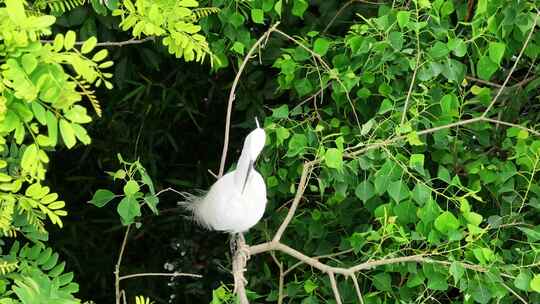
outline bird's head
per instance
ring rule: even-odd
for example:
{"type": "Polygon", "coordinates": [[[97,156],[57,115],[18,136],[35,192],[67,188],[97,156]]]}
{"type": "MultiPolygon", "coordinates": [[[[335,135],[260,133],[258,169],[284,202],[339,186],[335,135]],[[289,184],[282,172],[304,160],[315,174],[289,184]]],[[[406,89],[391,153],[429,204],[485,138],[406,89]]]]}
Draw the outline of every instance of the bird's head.
{"type": "Polygon", "coordinates": [[[266,135],[264,129],[260,128],[257,121],[257,128],[248,134],[245,140],[244,144],[244,148],[249,154],[250,160],[255,161],[262,150],[265,144],[266,135]]]}

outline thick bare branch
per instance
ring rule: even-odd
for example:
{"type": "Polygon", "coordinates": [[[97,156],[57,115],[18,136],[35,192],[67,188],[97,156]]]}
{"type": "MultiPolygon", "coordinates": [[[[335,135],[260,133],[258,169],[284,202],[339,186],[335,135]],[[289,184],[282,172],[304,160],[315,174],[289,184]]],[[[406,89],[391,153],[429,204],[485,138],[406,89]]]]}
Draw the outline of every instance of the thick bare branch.
{"type": "Polygon", "coordinates": [[[292,203],[288,213],[284,220],[278,229],[273,239],[274,242],[279,242],[285,230],[294,216],[294,215],[307,185],[307,178],[309,174],[312,169],[314,162],[308,162],[304,164],[300,180],[295,197],[292,203]]]}
{"type": "Polygon", "coordinates": [[[337,284],[334,273],[333,272],[329,272],[328,275],[330,280],[332,291],[333,289],[334,296],[337,304],[342,304],[342,302],[338,287],[337,288],[337,284]]]}

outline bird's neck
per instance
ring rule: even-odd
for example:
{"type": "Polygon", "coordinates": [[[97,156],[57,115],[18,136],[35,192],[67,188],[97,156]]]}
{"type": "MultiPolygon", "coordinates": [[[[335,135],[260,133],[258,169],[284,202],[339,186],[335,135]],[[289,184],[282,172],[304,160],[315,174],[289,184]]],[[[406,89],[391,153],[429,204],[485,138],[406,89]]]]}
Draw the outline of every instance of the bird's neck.
{"type": "Polygon", "coordinates": [[[248,153],[244,150],[240,156],[234,175],[234,179],[235,185],[238,189],[242,189],[246,181],[247,173],[248,175],[248,170],[251,170],[250,165],[250,157],[248,153]]]}

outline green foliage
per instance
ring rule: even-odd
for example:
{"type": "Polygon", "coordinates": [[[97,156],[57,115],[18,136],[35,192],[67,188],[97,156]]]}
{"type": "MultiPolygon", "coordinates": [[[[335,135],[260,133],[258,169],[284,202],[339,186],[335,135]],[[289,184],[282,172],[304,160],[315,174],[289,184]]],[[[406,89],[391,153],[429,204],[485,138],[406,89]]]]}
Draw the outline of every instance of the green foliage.
{"type": "Polygon", "coordinates": [[[201,27],[195,23],[201,18],[218,11],[216,8],[209,8],[197,9],[199,3],[195,0],[185,0],[179,1],[163,0],[159,1],[141,0],[135,0],[135,4],[129,0],[125,0],[120,8],[113,11],[113,15],[122,17],[122,21],[119,26],[124,30],[131,29],[134,37],[139,37],[143,34],[149,36],[163,37],[163,44],[168,47],[168,51],[173,54],[178,58],[182,58],[186,61],[191,61],[202,62],[207,55],[212,55],[205,37],[199,33],[201,31],[201,27]]]}
{"type": "MultiPolygon", "coordinates": [[[[538,166],[540,139],[532,134],[539,124],[538,115],[531,112],[538,93],[538,84],[523,85],[538,78],[539,71],[534,64],[538,58],[539,32],[533,25],[537,14],[535,2],[480,1],[470,14],[465,2],[439,1],[398,2],[360,11],[346,33],[324,33],[313,21],[300,30],[300,46],[274,33],[267,44],[269,56],[274,60],[265,67],[272,66],[277,73],[274,93],[265,92],[264,100],[271,99],[274,105],[265,121],[268,141],[258,167],[267,182],[270,205],[265,222],[251,232],[252,242],[269,240],[285,216],[283,205],[295,195],[304,161],[316,162],[299,208],[282,241],[309,256],[337,254],[326,262],[333,266],[347,267],[364,262],[402,256],[421,254],[436,262],[390,264],[362,271],[360,287],[365,303],[432,301],[463,303],[518,302],[514,289],[529,292],[520,296],[536,302],[540,297],[530,283],[539,272],[537,254],[538,236],[538,166]],[[491,108],[491,103],[531,31],[532,36],[507,86],[491,108]],[[483,116],[503,121],[477,120],[460,126],[451,124],[483,116]],[[279,50],[271,44],[280,39],[279,50]]],[[[286,7],[274,1],[254,1],[249,7],[223,8],[219,16],[226,37],[220,39],[223,53],[244,54],[254,41],[239,36],[245,29],[262,21],[268,24],[284,15],[307,19],[305,14],[322,8],[315,4],[306,10],[297,2],[286,7]]],[[[296,269],[284,278],[283,301],[313,303],[334,298],[327,276],[307,266],[296,266],[296,260],[285,254],[277,254],[277,263],[296,269]]],[[[268,302],[277,301],[277,282],[268,290],[268,280],[278,281],[275,261],[261,259],[247,275],[251,290],[266,294],[268,302]]],[[[343,280],[338,285],[344,303],[358,303],[352,282],[343,280]]],[[[258,95],[246,90],[244,94],[258,95]]]]}
{"type": "Polygon", "coordinates": [[[135,301],[136,304],[153,304],[154,302],[150,300],[151,299],[143,296],[136,296],[135,301]]]}
{"type": "MultiPolygon", "coordinates": [[[[107,50],[98,51],[91,58],[87,57],[95,45],[95,37],[85,41],[81,50],[75,49],[76,33],[70,30],[65,34],[55,34],[53,42],[42,42],[42,37],[51,35],[50,27],[56,20],[54,16],[32,13],[33,8],[41,9],[47,5],[53,10],[63,11],[83,2],[35,2],[33,7],[25,7],[25,1],[8,0],[0,2],[0,201],[0,234],[4,237],[14,238],[19,237],[36,244],[27,243],[20,251],[16,240],[10,252],[3,255],[0,264],[2,287],[0,295],[5,303],[79,303],[72,294],[78,291],[78,286],[72,282],[73,273],[62,274],[65,263],[57,264],[58,255],[39,241],[48,241],[47,221],[60,227],[64,226],[61,218],[67,214],[65,202],[45,184],[50,151],[61,147],[59,138],[67,148],[73,148],[79,142],[87,145],[92,141],[83,126],[92,120],[85,107],[81,106],[82,97],[86,96],[99,108],[92,87],[98,87],[102,84],[111,89],[113,85],[107,80],[112,74],[101,71],[112,65],[112,61],[105,61],[107,50]]],[[[2,239],[2,247],[7,244],[2,239]]]]}
{"type": "Polygon", "coordinates": [[[104,189],[97,190],[89,202],[98,207],[103,207],[112,200],[116,198],[122,198],[117,206],[117,210],[123,225],[129,225],[135,222],[139,228],[141,223],[134,220],[141,215],[141,207],[145,205],[152,211],[152,213],[157,215],[159,212],[157,208],[159,201],[158,195],[155,191],[154,185],[146,170],[139,161],[127,162],[118,154],[117,156],[123,168],[113,172],[107,172],[115,181],[118,179],[125,183],[123,187],[123,194],[116,195],[111,191],[104,189]],[[141,189],[144,186],[149,193],[144,193],[141,189]]]}
{"type": "Polygon", "coordinates": [[[32,245],[26,244],[21,248],[16,240],[8,252],[3,254],[1,258],[0,273],[1,271],[0,282],[2,289],[2,303],[20,303],[24,304],[51,303],[79,303],[81,302],[72,295],[79,290],[78,284],[72,282],[74,276],[72,272],[64,272],[65,262],[58,262],[59,255],[51,249],[39,243],[32,245]]]}
{"type": "Polygon", "coordinates": [[[46,233],[43,220],[47,218],[54,224],[62,227],[60,216],[66,215],[64,201],[58,201],[58,195],[50,192],[49,187],[40,185],[44,179],[49,158],[47,152],[57,146],[59,136],[68,148],[73,147],[78,141],[84,144],[90,144],[90,138],[82,125],[92,121],[86,110],[79,103],[85,94],[94,95],[89,86],[104,83],[106,87],[113,87],[106,79],[112,75],[101,71],[113,63],[109,61],[101,62],[106,56],[106,50],[98,51],[91,60],[82,54],[93,50],[92,39],[85,42],[82,53],[75,49],[75,32],[69,31],[66,35],[56,34],[53,44],[43,44],[38,39],[40,35],[50,33],[49,28],[56,18],[50,16],[27,16],[21,1],[5,1],[6,7],[0,8],[1,22],[1,30],[3,58],[1,77],[3,81],[0,87],[0,103],[3,110],[0,122],[0,153],[2,153],[0,195],[5,203],[2,207],[0,217],[0,229],[6,236],[19,230],[32,239],[39,238],[36,233],[42,234],[46,233]],[[73,76],[64,70],[68,67],[73,70],[73,76]]]}
{"type": "Polygon", "coordinates": [[[58,15],[64,13],[77,7],[85,4],[86,0],[38,0],[33,2],[29,9],[31,10],[42,11],[48,8],[53,15],[58,15]]]}

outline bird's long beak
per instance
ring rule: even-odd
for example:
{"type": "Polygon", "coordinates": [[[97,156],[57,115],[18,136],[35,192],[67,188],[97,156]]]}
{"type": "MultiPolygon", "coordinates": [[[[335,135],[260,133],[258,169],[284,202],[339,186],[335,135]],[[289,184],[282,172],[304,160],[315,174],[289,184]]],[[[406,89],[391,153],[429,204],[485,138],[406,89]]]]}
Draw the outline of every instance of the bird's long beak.
{"type": "Polygon", "coordinates": [[[246,190],[247,182],[248,182],[251,171],[254,170],[254,161],[252,160],[250,160],[248,166],[247,172],[243,185],[242,189],[242,193],[243,195],[245,188],[246,190]]]}

